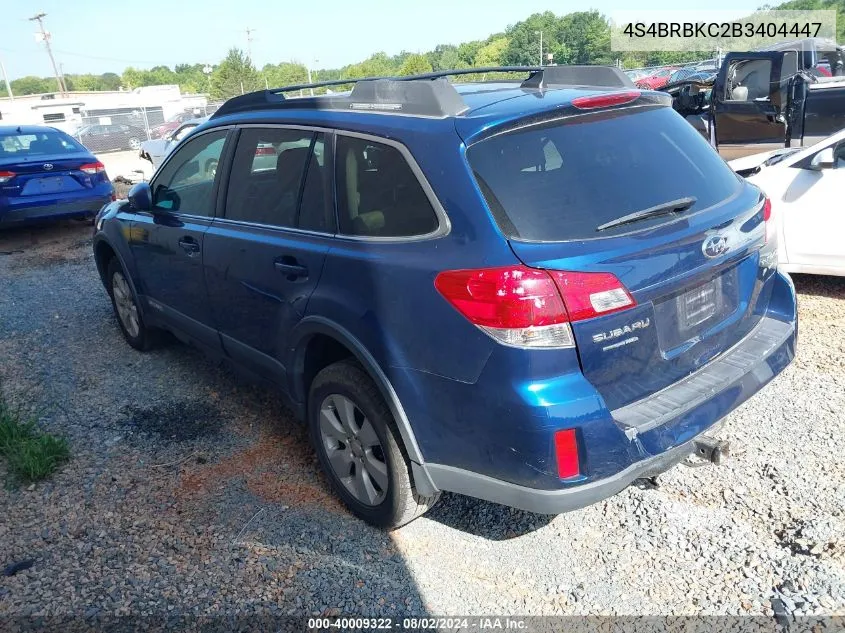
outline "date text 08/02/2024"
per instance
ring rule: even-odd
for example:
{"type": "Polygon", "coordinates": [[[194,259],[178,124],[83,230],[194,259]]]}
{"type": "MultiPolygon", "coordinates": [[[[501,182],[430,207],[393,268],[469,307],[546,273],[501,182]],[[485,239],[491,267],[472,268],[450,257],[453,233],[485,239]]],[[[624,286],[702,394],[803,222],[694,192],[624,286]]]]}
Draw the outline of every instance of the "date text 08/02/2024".
{"type": "Polygon", "coordinates": [[[356,631],[390,630],[403,631],[464,631],[472,629],[481,630],[527,630],[527,623],[520,618],[506,617],[476,617],[472,618],[460,617],[409,617],[400,619],[386,618],[342,617],[330,618],[309,618],[307,623],[308,631],[345,631],[349,630],[356,631]]]}

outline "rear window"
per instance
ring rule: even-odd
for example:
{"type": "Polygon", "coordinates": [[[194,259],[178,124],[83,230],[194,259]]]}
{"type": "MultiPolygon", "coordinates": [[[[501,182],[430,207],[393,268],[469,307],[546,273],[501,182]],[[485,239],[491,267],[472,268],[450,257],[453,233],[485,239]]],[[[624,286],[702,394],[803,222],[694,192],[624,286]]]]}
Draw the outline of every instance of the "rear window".
{"type": "Polygon", "coordinates": [[[0,157],[17,156],[21,157],[54,154],[86,152],[87,150],[67,135],[57,131],[49,131],[30,134],[0,134],[0,157]]]}
{"type": "Polygon", "coordinates": [[[510,238],[532,241],[561,241],[610,236],[650,227],[670,221],[673,216],[667,215],[597,231],[597,227],[635,212],[685,198],[696,198],[686,215],[718,203],[735,194],[740,186],[740,180],[694,128],[670,108],[663,107],[649,110],[620,110],[555,122],[547,126],[527,128],[481,141],[467,149],[468,159],[481,189],[501,230],[510,238]]]}

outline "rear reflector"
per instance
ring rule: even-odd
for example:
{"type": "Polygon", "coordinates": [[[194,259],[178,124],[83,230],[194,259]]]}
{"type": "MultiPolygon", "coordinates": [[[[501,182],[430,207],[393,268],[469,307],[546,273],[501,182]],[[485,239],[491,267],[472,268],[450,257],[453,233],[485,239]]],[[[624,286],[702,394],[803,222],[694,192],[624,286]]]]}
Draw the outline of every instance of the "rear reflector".
{"type": "Polygon", "coordinates": [[[0,171],[0,184],[6,183],[7,182],[13,178],[16,174],[14,172],[8,171],[0,171]]]}
{"type": "Polygon", "coordinates": [[[503,344],[519,347],[554,348],[574,347],[574,340],[569,323],[610,313],[636,305],[635,301],[615,276],[609,273],[579,273],[533,269],[523,265],[505,267],[469,270],[443,271],[435,278],[435,288],[451,305],[472,323],[503,344]]]}
{"type": "Polygon", "coordinates": [[[609,93],[579,97],[572,100],[572,105],[579,109],[595,109],[615,106],[631,102],[642,96],[640,90],[629,90],[631,91],[609,93]]]}
{"type": "Polygon", "coordinates": [[[83,172],[90,175],[94,175],[105,171],[105,167],[102,163],[98,161],[99,162],[90,163],[82,165],[79,169],[83,172]]]}
{"type": "Polygon", "coordinates": [[[580,469],[577,442],[577,437],[575,429],[557,430],[554,437],[555,445],[555,451],[559,478],[563,479],[573,477],[580,474],[580,469]]]}

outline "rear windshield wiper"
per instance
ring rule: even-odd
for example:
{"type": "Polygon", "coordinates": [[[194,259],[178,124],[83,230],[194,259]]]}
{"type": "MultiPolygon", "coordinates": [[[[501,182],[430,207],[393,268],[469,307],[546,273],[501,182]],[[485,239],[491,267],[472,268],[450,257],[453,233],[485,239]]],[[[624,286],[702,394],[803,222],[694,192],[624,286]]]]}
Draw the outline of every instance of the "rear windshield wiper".
{"type": "Polygon", "coordinates": [[[694,197],[683,198],[664,203],[635,212],[616,219],[598,226],[595,230],[598,232],[646,219],[674,213],[680,213],[690,208],[698,199],[694,197]]]}

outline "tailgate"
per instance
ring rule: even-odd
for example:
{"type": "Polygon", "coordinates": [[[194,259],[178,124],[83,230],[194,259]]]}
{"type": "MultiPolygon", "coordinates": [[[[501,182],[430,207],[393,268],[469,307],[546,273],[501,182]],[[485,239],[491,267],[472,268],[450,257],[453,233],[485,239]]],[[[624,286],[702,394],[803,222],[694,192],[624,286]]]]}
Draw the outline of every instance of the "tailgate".
{"type": "Polygon", "coordinates": [[[602,315],[600,310],[571,324],[583,373],[602,395],[611,410],[649,396],[689,375],[735,345],[752,330],[767,310],[773,272],[760,191],[737,177],[689,124],[668,108],[632,109],[578,117],[577,122],[557,121],[490,138],[468,148],[467,156],[493,215],[518,258],[528,266],[549,270],[613,274],[634,298],[636,305],[602,315]],[[684,200],[688,203],[663,209],[667,202],[684,200]]]}

